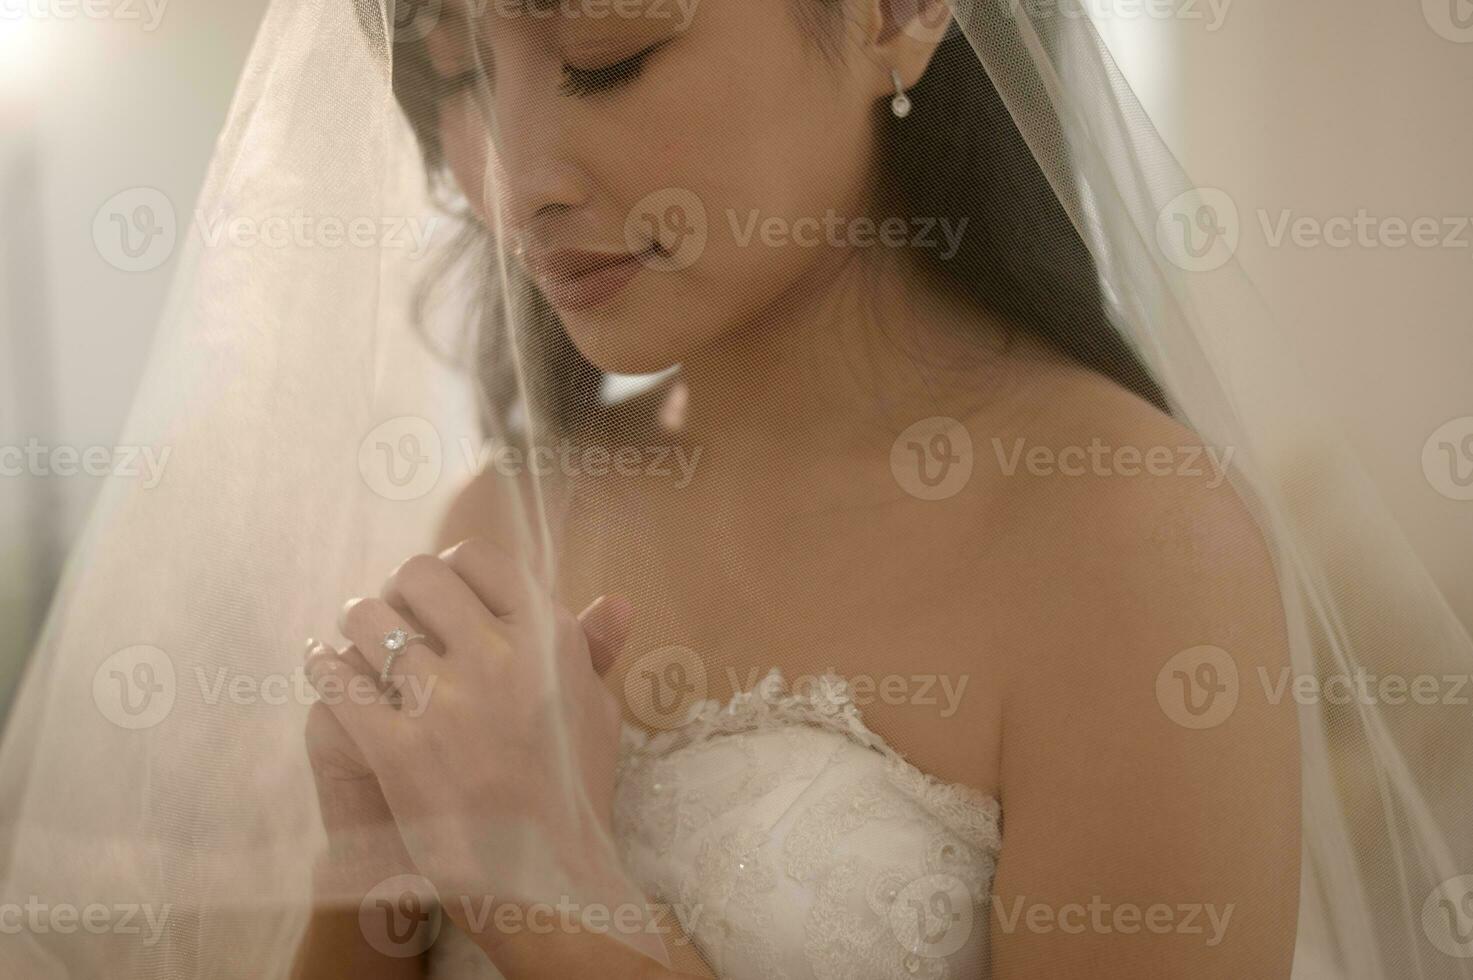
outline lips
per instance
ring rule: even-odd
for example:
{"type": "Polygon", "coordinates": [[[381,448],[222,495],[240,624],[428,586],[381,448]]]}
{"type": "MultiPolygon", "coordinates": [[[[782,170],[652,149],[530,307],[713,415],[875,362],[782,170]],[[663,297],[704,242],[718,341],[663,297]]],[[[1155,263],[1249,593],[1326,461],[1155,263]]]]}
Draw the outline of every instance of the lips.
{"type": "Polygon", "coordinates": [[[535,277],[540,280],[553,280],[574,279],[598,270],[617,264],[630,258],[630,253],[611,253],[564,249],[531,258],[529,264],[535,277]]]}
{"type": "Polygon", "coordinates": [[[529,257],[527,265],[549,302],[559,311],[578,311],[596,306],[616,296],[642,268],[646,259],[655,252],[657,245],[639,253],[613,253],[566,249],[529,257]]]}

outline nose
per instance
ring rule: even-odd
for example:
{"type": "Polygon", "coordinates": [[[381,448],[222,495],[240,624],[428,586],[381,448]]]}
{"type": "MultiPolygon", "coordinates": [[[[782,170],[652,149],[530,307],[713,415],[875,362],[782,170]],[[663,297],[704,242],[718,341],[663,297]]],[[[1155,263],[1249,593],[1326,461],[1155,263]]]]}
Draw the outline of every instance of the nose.
{"type": "Polygon", "coordinates": [[[508,168],[503,175],[505,182],[503,215],[514,242],[529,244],[549,239],[578,212],[586,197],[582,183],[572,168],[557,160],[545,158],[508,168]]]}
{"type": "Polygon", "coordinates": [[[526,105],[519,107],[498,106],[498,132],[493,149],[493,182],[500,197],[502,217],[513,240],[524,243],[541,241],[553,235],[588,203],[591,191],[587,176],[574,161],[562,134],[562,128],[553,117],[557,111],[555,107],[542,112],[526,105]]]}

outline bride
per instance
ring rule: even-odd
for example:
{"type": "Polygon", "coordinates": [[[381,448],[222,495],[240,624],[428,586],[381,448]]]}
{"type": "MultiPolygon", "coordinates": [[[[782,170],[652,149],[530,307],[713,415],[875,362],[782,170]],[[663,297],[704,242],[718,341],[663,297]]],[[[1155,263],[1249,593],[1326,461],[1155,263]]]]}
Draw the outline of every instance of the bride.
{"type": "MultiPolygon", "coordinates": [[[[396,90],[435,175],[454,182],[484,230],[500,227],[571,347],[550,342],[529,370],[572,446],[663,447],[699,462],[687,483],[643,472],[573,473],[553,559],[556,598],[529,597],[506,539],[509,477],[491,468],[456,498],[434,548],[399,565],[376,595],[352,599],[341,614],[342,639],[308,658],[313,683],[381,676],[426,695],[414,720],[386,705],[319,704],[308,727],[329,834],[361,826],[363,812],[436,827],[375,848],[432,882],[449,917],[507,977],[706,975],[700,960],[727,977],[983,976],[1062,975],[1286,976],[1293,956],[1299,885],[1299,781],[1293,708],[1243,700],[1228,723],[1194,732],[1158,704],[1157,676],[1173,654],[1213,646],[1244,676],[1289,664],[1273,559],[1250,513],[1205,454],[1110,324],[1085,251],[1053,193],[959,32],[909,30],[903,5],[805,0],[702,4],[686,25],[662,18],[659,4],[623,21],[510,13],[490,28],[449,7],[422,39],[396,48],[396,90]],[[563,860],[572,903],[613,903],[597,856],[605,835],[617,840],[644,896],[677,906],[695,941],[670,970],[587,929],[496,929],[461,897],[515,894],[499,843],[478,840],[509,811],[536,819],[563,860]],[[560,713],[575,725],[564,744],[546,739],[530,690],[541,637],[522,623],[537,602],[557,603],[560,713]],[[615,779],[620,726],[683,696],[682,681],[750,722],[696,720],[631,746],[615,779]],[[659,196],[697,201],[707,216],[696,257],[668,220],[626,239],[626,215],[659,196]],[[679,364],[678,379],[608,406],[579,382],[586,371],[648,375],[679,364]],[[560,813],[537,776],[570,750],[589,812],[560,813]],[[781,680],[831,671],[849,686],[784,692],[781,680]],[[393,629],[434,638],[393,657],[380,640],[393,629]],[[915,914],[925,948],[906,943],[915,914]],[[1069,465],[1093,445],[1097,465],[1069,465]],[[492,139],[483,110],[509,135],[492,139]]],[[[299,964],[305,977],[363,961],[362,975],[401,976],[418,966],[364,962],[358,907],[316,919],[299,964]]]]}
{"type": "Polygon", "coordinates": [[[71,565],[0,752],[0,900],[109,900],[159,913],[160,939],[23,933],[0,954],[15,975],[43,977],[844,978],[1467,976],[1473,968],[1470,732],[1455,708],[1395,710],[1304,693],[1354,676],[1473,670],[1473,646],[1300,386],[1251,285],[1222,247],[1223,214],[1182,175],[1077,6],[970,0],[282,0],[270,12],[220,142],[200,210],[242,222],[356,228],[337,248],[321,237],[193,242],[128,433],[173,448],[170,477],[146,492],[110,484],[71,565]],[[407,221],[437,225],[428,257],[382,233],[407,221]],[[269,683],[304,675],[303,698],[267,699],[269,683]],[[1348,526],[1377,570],[1345,560],[1348,526]]]}

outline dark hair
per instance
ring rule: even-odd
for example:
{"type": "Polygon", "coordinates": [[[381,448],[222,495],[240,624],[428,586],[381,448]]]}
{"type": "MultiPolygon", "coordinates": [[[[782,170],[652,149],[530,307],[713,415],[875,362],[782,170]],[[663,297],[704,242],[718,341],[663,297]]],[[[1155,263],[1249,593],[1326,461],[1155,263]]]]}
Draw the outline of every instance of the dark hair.
{"type": "MultiPolygon", "coordinates": [[[[1090,253],[965,36],[953,23],[919,82],[910,89],[913,109],[905,119],[895,117],[886,101],[876,106],[876,209],[906,219],[923,218],[965,229],[955,253],[944,257],[937,249],[914,249],[928,279],[1014,328],[1040,339],[1072,360],[1110,379],[1168,413],[1165,394],[1111,322],[1090,253]]],[[[477,351],[488,425],[510,408],[513,385],[500,383],[507,358],[497,323],[505,320],[508,303],[519,305],[516,317],[530,335],[525,356],[534,401],[561,427],[583,426],[598,418],[602,373],[574,347],[552,309],[531,284],[523,282],[510,299],[493,290],[481,312],[477,351]]],[[[407,38],[394,45],[394,90],[419,140],[432,183],[447,183],[434,93],[437,82],[422,41],[407,38]]],[[[456,258],[477,261],[488,236],[474,230],[464,236],[456,258]]],[[[831,24],[815,24],[809,15],[804,26],[822,42],[831,24]]],[[[831,10],[816,17],[831,15],[844,0],[815,0],[831,10]]]]}
{"type": "Polygon", "coordinates": [[[878,107],[880,187],[891,188],[890,209],[901,215],[967,221],[956,254],[944,258],[937,249],[916,249],[922,262],[930,264],[934,280],[1010,324],[1045,341],[1080,364],[1106,376],[1164,411],[1170,411],[1164,393],[1109,319],[1094,261],[1055,191],[966,38],[953,23],[919,82],[909,90],[913,108],[905,119],[896,118],[886,104],[878,107]]]}

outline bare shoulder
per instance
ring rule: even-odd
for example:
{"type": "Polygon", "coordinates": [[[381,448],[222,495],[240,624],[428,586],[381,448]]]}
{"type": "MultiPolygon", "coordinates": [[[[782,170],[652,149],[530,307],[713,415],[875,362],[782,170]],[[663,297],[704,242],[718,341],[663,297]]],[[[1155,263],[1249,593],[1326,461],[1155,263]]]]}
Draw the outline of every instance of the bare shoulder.
{"type": "Polygon", "coordinates": [[[1234,570],[1250,577],[1272,576],[1271,556],[1244,489],[1232,472],[1236,447],[1211,445],[1193,429],[1108,379],[1082,369],[1060,369],[1041,374],[1028,411],[1016,413],[1014,423],[982,449],[996,476],[1014,528],[1054,554],[1070,553],[1081,575],[1087,568],[1076,563],[1107,562],[1121,580],[1137,587],[1190,573],[1213,572],[1212,581],[1223,584],[1223,573],[1234,570]]]}
{"type": "Polygon", "coordinates": [[[998,553],[1008,572],[998,577],[1015,590],[1017,670],[1010,671],[1012,681],[1025,690],[1043,674],[1063,670],[1104,683],[1138,683],[1140,674],[1152,676],[1175,652],[1203,645],[1231,649],[1244,673],[1276,672],[1288,663],[1279,582],[1272,551],[1243,488],[1233,478],[1233,448],[1208,445],[1197,432],[1110,381],[1086,371],[1061,370],[1040,378],[1035,409],[1018,415],[1019,424],[984,448],[1005,516],[998,553]],[[1090,643],[1067,642],[1088,635],[1090,643]]]}
{"type": "Polygon", "coordinates": [[[1053,372],[1038,388],[1038,406],[1008,438],[999,464],[1014,468],[999,479],[1007,502],[1010,608],[1001,784],[1010,829],[998,880],[998,896],[1045,895],[1058,904],[1100,894],[1109,902],[1133,896],[1239,910],[1227,939],[1210,952],[1186,937],[1133,946],[1107,934],[1070,947],[1039,936],[1007,936],[997,946],[1007,976],[1034,957],[1135,957],[1172,975],[1269,975],[1285,972],[1292,953],[1298,881],[1298,744],[1294,704],[1270,699],[1261,680],[1288,668],[1288,648],[1274,559],[1250,507],[1230,481],[1231,453],[1210,449],[1197,433],[1110,382],[1081,372],[1053,372]]]}

